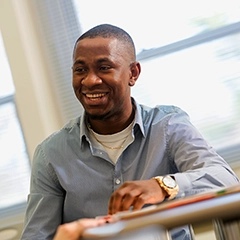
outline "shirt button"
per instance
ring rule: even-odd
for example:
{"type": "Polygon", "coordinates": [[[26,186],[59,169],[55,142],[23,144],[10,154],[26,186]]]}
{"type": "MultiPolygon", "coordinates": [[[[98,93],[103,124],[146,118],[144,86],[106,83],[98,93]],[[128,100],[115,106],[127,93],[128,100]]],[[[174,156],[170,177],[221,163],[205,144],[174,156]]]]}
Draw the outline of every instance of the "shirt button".
{"type": "Polygon", "coordinates": [[[115,183],[118,184],[120,184],[121,181],[118,179],[116,179],[115,183]]]}

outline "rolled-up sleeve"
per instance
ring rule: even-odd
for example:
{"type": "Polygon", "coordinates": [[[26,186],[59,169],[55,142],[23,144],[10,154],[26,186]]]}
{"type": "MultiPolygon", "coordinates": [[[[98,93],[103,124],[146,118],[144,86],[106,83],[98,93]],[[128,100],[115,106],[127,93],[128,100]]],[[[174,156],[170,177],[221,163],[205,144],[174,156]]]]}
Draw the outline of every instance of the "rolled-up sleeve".
{"type": "Polygon", "coordinates": [[[206,141],[195,127],[191,123],[187,114],[184,111],[180,110],[177,114],[173,114],[168,120],[166,131],[167,147],[170,158],[177,166],[179,173],[173,174],[179,185],[180,189],[178,197],[182,197],[186,195],[191,195],[219,187],[230,186],[238,183],[239,181],[235,174],[223,158],[217,154],[210,144],[206,141]]]}

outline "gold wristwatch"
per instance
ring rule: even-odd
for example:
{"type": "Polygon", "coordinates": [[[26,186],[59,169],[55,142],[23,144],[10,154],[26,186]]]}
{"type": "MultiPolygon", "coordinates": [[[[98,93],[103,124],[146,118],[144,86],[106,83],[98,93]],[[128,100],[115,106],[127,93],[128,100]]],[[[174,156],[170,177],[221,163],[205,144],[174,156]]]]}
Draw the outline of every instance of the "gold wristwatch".
{"type": "Polygon", "coordinates": [[[154,179],[155,179],[163,190],[167,193],[168,196],[165,198],[170,199],[174,199],[177,194],[179,190],[178,184],[176,182],[174,178],[169,175],[165,175],[167,176],[158,176],[151,178],[154,179]]]}

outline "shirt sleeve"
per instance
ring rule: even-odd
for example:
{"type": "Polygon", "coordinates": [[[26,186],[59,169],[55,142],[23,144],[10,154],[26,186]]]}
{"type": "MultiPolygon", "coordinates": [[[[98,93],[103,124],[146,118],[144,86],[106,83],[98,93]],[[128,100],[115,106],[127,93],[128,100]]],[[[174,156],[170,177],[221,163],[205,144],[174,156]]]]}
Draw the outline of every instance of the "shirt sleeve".
{"type": "Polygon", "coordinates": [[[179,185],[179,192],[177,197],[183,197],[187,195],[191,195],[215,188],[233,185],[238,183],[239,181],[237,177],[231,168],[222,157],[218,155],[211,145],[206,141],[195,127],[191,123],[187,114],[180,109],[177,114],[174,114],[169,117],[166,129],[167,147],[170,160],[176,165],[178,173],[174,174],[175,179],[179,185]]]}
{"type": "Polygon", "coordinates": [[[33,160],[31,178],[30,193],[28,197],[28,203],[25,220],[25,224],[21,239],[22,240],[39,239],[52,239],[59,224],[61,224],[62,217],[62,213],[61,209],[63,208],[64,191],[63,190],[58,182],[57,177],[50,163],[48,163],[40,145],[37,148],[34,155],[33,160]]]}

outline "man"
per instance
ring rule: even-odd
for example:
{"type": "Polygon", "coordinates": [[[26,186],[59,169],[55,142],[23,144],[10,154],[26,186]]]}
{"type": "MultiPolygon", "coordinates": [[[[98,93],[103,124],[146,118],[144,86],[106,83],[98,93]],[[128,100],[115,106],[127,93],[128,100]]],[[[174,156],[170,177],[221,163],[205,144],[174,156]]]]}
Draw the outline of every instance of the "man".
{"type": "MultiPolygon", "coordinates": [[[[107,24],[103,24],[89,30],[78,39],[74,47],[73,60],[73,86],[76,96],[84,108],[84,115],[72,120],[59,131],[50,136],[37,147],[33,160],[31,186],[25,223],[22,239],[51,239],[54,235],[58,226],[63,223],[74,221],[80,218],[92,218],[131,209],[136,210],[140,209],[146,205],[159,203],[167,199],[177,198],[202,192],[211,189],[235,184],[239,181],[229,166],[202,137],[190,122],[187,114],[176,106],[159,106],[151,108],[138,104],[132,97],[130,89],[134,86],[141,72],[141,65],[136,60],[134,43],[128,33],[121,29],[107,24]]],[[[190,239],[188,232],[185,228],[180,231],[173,232],[173,239],[190,239]]]]}

